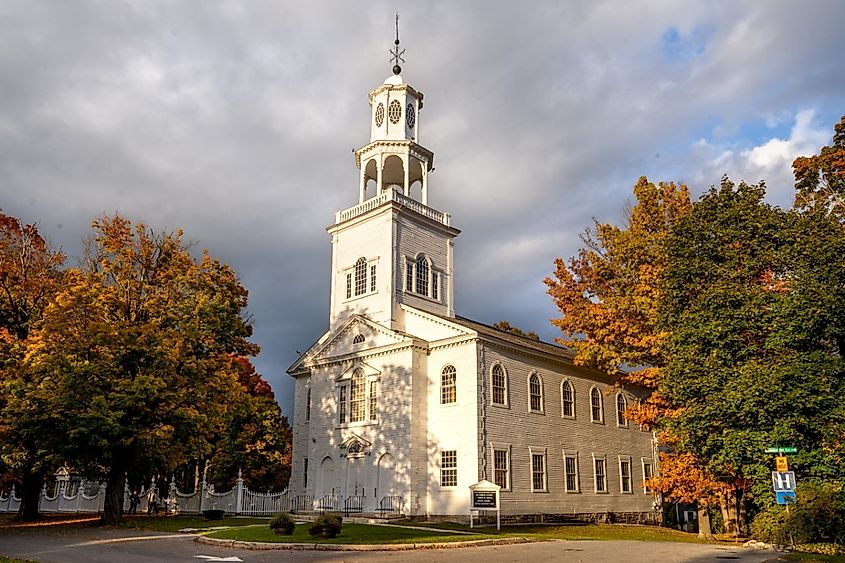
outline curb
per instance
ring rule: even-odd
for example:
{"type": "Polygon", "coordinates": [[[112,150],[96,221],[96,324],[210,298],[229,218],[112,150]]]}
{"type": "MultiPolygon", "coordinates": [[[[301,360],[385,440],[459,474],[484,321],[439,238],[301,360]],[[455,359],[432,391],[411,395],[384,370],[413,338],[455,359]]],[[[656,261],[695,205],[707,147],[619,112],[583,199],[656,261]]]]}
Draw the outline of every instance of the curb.
{"type": "Polygon", "coordinates": [[[342,544],[253,542],[212,538],[204,536],[197,536],[194,541],[200,543],[222,547],[228,547],[252,550],[322,551],[404,551],[430,549],[442,549],[476,547],[530,543],[536,543],[535,541],[524,538],[487,539],[453,542],[443,542],[404,544],[342,544]]]}

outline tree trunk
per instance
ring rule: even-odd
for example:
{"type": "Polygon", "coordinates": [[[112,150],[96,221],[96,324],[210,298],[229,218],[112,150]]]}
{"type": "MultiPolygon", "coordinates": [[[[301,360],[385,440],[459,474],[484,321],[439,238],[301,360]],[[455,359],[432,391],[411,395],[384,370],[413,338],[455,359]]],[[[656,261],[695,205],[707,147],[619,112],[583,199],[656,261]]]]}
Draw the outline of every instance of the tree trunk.
{"type": "Polygon", "coordinates": [[[114,461],[107,478],[104,506],[101,518],[101,523],[105,525],[114,525],[119,524],[122,520],[125,490],[126,476],[122,462],[114,461]]]}
{"type": "Polygon", "coordinates": [[[711,525],[708,505],[702,502],[698,502],[698,536],[701,538],[709,539],[713,537],[711,525]]]}
{"type": "Polygon", "coordinates": [[[725,533],[734,537],[738,537],[736,509],[735,496],[735,492],[730,492],[719,496],[721,509],[723,518],[723,522],[725,533]]]}
{"type": "Polygon", "coordinates": [[[44,473],[31,467],[24,468],[22,476],[22,482],[21,501],[16,519],[20,521],[32,521],[38,519],[40,515],[39,510],[40,499],[44,476],[44,473]]]}

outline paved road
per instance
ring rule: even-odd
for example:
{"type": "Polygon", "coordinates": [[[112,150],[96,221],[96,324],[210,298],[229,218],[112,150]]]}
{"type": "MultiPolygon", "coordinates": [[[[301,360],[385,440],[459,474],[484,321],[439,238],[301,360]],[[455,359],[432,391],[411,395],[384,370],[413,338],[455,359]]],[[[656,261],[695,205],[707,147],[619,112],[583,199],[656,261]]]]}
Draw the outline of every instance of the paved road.
{"type": "Polygon", "coordinates": [[[607,541],[564,541],[484,547],[381,552],[259,551],[207,545],[195,542],[192,536],[181,534],[168,534],[107,529],[58,527],[53,529],[0,529],[0,555],[29,559],[46,563],[89,562],[129,563],[159,561],[173,562],[238,561],[253,563],[276,561],[335,561],[340,562],[373,561],[489,563],[493,561],[528,561],[535,563],[550,561],[635,563],[642,562],[715,562],[736,561],[751,563],[777,560],[777,553],[710,545],[661,542],[607,541]]]}

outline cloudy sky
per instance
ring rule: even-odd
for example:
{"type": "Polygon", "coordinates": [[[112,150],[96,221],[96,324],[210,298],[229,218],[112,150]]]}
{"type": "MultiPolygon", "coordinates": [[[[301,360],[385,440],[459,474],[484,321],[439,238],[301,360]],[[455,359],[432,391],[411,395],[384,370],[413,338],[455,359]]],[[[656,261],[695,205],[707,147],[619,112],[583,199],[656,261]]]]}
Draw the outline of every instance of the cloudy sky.
{"type": "Polygon", "coordinates": [[[790,161],[830,142],[834,124],[845,111],[845,12],[841,1],[572,2],[350,2],[346,1],[156,2],[6,0],[0,4],[0,209],[27,222],[37,222],[48,238],[76,257],[94,216],[117,211],[159,229],[183,228],[187,236],[235,267],[249,291],[256,341],[263,347],[255,365],[273,385],[285,412],[290,412],[291,386],[283,370],[328,327],[330,244],[325,229],[337,211],[357,203],[358,180],[352,150],[369,141],[367,93],[389,76],[394,12],[399,10],[402,47],[407,48],[403,77],[426,95],[419,141],[436,153],[429,204],[453,215],[453,224],[463,231],[456,242],[456,307],[459,314],[487,323],[504,319],[551,340],[554,309],[542,283],[555,257],[573,255],[590,220],[618,221],[637,177],[686,182],[696,196],[728,173],[734,180],[767,181],[771,203],[788,207],[792,197],[790,161]]]}

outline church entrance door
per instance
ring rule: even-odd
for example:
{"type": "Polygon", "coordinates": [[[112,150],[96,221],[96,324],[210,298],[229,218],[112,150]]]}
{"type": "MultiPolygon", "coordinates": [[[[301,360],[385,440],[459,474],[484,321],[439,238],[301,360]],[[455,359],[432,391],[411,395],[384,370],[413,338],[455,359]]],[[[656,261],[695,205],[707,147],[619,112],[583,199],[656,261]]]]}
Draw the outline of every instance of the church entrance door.
{"type": "MultiPolygon", "coordinates": [[[[335,467],[334,460],[330,457],[325,457],[322,462],[320,467],[319,480],[316,487],[317,499],[314,500],[319,501],[327,496],[336,494],[335,467]]],[[[331,502],[328,498],[326,502],[331,502]]]]}
{"type": "Polygon", "coordinates": [[[365,491],[365,481],[364,458],[347,458],[346,496],[366,496],[365,491]]]}
{"type": "Polygon", "coordinates": [[[384,497],[394,496],[397,494],[396,487],[396,480],[394,460],[390,453],[386,453],[379,459],[378,466],[378,472],[377,485],[374,492],[377,501],[384,497]]]}

